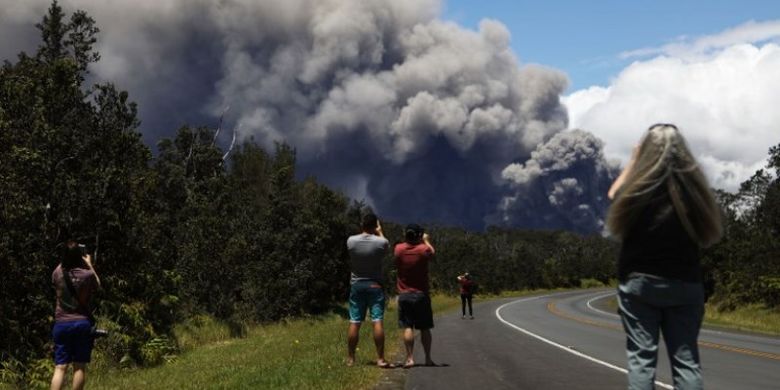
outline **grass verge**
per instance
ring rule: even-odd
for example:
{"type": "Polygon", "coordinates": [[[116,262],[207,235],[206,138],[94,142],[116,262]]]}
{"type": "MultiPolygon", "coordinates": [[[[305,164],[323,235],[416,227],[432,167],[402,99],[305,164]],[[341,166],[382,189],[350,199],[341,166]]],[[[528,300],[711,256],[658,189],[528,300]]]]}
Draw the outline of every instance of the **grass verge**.
{"type": "Polygon", "coordinates": [[[707,304],[706,307],[704,324],[714,327],[724,328],[768,334],[769,335],[780,336],[780,311],[767,308],[762,305],[754,304],[744,306],[731,311],[721,311],[715,305],[707,304]]]}
{"type": "MultiPolygon", "coordinates": [[[[228,338],[226,326],[207,319],[201,319],[178,329],[177,338],[185,341],[185,352],[173,361],[157,367],[142,369],[99,369],[91,372],[88,381],[91,389],[151,389],[196,388],[230,389],[241,388],[341,389],[346,387],[362,389],[374,387],[383,372],[374,366],[376,356],[370,326],[364,325],[361,330],[356,367],[345,367],[347,322],[344,309],[324,315],[247,328],[244,338],[228,338]]],[[[386,340],[386,354],[392,360],[400,355],[400,332],[396,324],[397,309],[394,301],[389,304],[385,314],[386,340]]],[[[432,301],[434,312],[438,314],[459,307],[460,301],[458,297],[435,295],[432,301]]]]}

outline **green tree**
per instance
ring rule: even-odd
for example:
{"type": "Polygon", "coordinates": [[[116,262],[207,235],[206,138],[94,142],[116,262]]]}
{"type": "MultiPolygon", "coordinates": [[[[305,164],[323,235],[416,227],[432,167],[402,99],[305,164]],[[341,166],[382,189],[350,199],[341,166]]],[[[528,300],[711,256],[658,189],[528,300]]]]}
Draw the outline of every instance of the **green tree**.
{"type": "Polygon", "coordinates": [[[0,296],[3,308],[0,325],[3,329],[2,354],[25,360],[40,356],[49,338],[53,293],[50,283],[51,271],[58,262],[58,244],[68,237],[74,237],[91,246],[97,255],[96,266],[105,273],[108,299],[130,293],[124,289],[140,289],[131,282],[137,279],[138,262],[132,260],[145,257],[146,253],[134,244],[139,229],[137,188],[142,185],[151,153],[140,141],[135,106],[125,93],[108,84],[87,87],[83,85],[89,64],[100,57],[92,49],[97,31],[93,20],[82,12],[73,13],[68,21],[58,4],[54,1],[39,26],[43,42],[35,55],[20,54],[16,63],[5,62],[0,72],[0,131],[3,145],[0,149],[0,194],[3,200],[1,208],[3,237],[0,243],[0,257],[4,271],[0,296]]]}

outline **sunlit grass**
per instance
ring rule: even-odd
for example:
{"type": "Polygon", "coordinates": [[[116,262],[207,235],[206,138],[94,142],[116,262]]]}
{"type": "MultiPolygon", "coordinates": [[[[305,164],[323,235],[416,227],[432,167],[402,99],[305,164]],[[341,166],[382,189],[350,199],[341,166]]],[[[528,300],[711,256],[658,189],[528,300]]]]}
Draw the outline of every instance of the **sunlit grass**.
{"type": "MultiPolygon", "coordinates": [[[[364,388],[375,382],[378,371],[368,364],[373,363],[374,351],[368,327],[362,328],[358,354],[360,364],[350,369],[344,366],[347,321],[338,314],[332,313],[314,318],[285,321],[276,324],[253,327],[247,331],[246,337],[213,342],[194,348],[180,356],[176,361],[156,368],[105,372],[94,374],[89,387],[111,389],[120,388],[168,389],[177,388],[316,388],[320,389],[341,388],[346,382],[357,388],[364,388]]],[[[388,352],[392,353],[396,343],[387,342],[388,352]]],[[[397,335],[389,328],[388,340],[397,335]]]]}
{"type": "Polygon", "coordinates": [[[780,310],[767,308],[762,305],[756,304],[747,305],[736,309],[732,311],[720,311],[713,305],[707,304],[705,314],[705,324],[711,326],[763,333],[774,335],[780,335],[780,310]]]}
{"type": "MultiPolygon", "coordinates": [[[[182,338],[188,350],[172,362],[155,368],[124,370],[103,370],[90,373],[89,387],[96,389],[142,389],[215,388],[233,389],[248,388],[340,389],[347,387],[359,389],[372,387],[379,379],[382,372],[374,366],[376,356],[369,325],[362,326],[357,355],[358,361],[354,367],[345,367],[347,321],[343,316],[344,310],[337,310],[328,314],[309,318],[291,320],[273,324],[250,327],[243,338],[226,338],[227,328],[212,320],[202,319],[196,321],[202,328],[190,324],[178,327],[177,336],[182,338]]],[[[396,303],[392,301],[388,306],[385,319],[386,339],[386,355],[392,360],[400,360],[400,332],[398,328],[396,303]]],[[[441,313],[452,309],[461,304],[458,297],[436,295],[433,299],[434,312],[441,313]]]]}
{"type": "Polygon", "coordinates": [[[233,338],[233,336],[229,325],[206,315],[200,315],[194,317],[174,326],[173,333],[179,347],[183,351],[188,351],[197,346],[214,343],[227,341],[233,338]]]}
{"type": "Polygon", "coordinates": [[[546,289],[524,290],[520,290],[504,291],[498,294],[492,294],[480,296],[477,296],[478,298],[486,300],[491,299],[508,298],[517,297],[521,297],[533,295],[545,294],[557,292],[570,290],[571,289],[560,288],[556,289],[546,289]]]}

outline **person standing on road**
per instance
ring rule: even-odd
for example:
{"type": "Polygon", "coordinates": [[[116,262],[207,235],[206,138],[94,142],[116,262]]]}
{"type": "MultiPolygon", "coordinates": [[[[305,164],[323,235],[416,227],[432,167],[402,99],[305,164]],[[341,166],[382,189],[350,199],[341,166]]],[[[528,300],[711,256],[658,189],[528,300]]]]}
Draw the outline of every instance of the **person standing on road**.
{"type": "Polygon", "coordinates": [[[466,305],[468,302],[468,307],[470,319],[474,319],[472,307],[472,301],[473,295],[476,285],[472,278],[468,272],[465,273],[457,277],[457,280],[460,286],[460,294],[462,306],[462,319],[466,319],[466,305]]]}
{"type": "Polygon", "coordinates": [[[635,149],[631,160],[610,188],[607,196],[613,200],[606,223],[610,231],[622,241],[618,266],[619,285],[618,292],[620,313],[627,340],[628,373],[629,389],[653,389],[654,385],[659,337],[659,331],[663,333],[671,364],[675,389],[702,389],[701,367],[697,342],[704,311],[704,290],[701,278],[700,249],[718,242],[722,234],[721,212],[708,183],[677,127],[671,124],[657,124],[650,127],[643,139],[635,149]]]}
{"type": "Polygon", "coordinates": [[[81,248],[75,240],[68,240],[65,245],[64,255],[60,263],[52,273],[52,282],[56,292],[55,322],[52,332],[54,344],[54,361],[55,367],[50,386],[52,390],[62,389],[69,364],[73,364],[72,389],[84,389],[86,381],[86,365],[90,362],[94,341],[92,330],[93,322],[91,310],[91,301],[94,294],[100,285],[100,280],[92,265],[91,255],[83,253],[81,248]]]}
{"type": "Polygon", "coordinates": [[[383,325],[383,319],[385,307],[385,296],[382,284],[384,278],[382,262],[389,249],[389,241],[384,237],[380,222],[375,214],[369,213],[363,217],[361,225],[362,233],[348,237],[347,244],[351,267],[351,283],[349,299],[349,310],[350,322],[348,330],[348,352],[347,365],[352,366],[355,361],[355,353],[359,338],[359,331],[368,309],[373,323],[373,333],[376,350],[378,356],[377,367],[386,368],[391,365],[384,358],[384,345],[385,337],[383,325]]]}
{"type": "Polygon", "coordinates": [[[425,355],[425,366],[435,366],[430,356],[432,340],[430,329],[434,327],[432,310],[429,292],[429,263],[433,258],[435,251],[430,241],[429,235],[417,224],[410,224],[405,228],[404,235],[405,241],[396,245],[394,249],[394,257],[397,270],[397,283],[399,315],[399,326],[404,329],[403,338],[407,356],[403,368],[409,368],[415,365],[413,356],[414,342],[414,329],[420,330],[421,339],[425,355]]]}

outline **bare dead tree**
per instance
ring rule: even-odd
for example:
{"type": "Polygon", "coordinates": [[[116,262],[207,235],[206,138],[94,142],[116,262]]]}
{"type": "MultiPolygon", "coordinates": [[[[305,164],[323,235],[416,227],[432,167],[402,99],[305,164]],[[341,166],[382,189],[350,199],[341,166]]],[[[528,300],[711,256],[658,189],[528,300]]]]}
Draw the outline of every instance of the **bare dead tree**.
{"type": "Polygon", "coordinates": [[[235,128],[234,128],[232,140],[230,145],[226,153],[223,155],[222,160],[223,163],[229,155],[233,149],[235,145],[237,134],[241,127],[241,126],[240,122],[239,125],[235,128]]]}
{"type": "Polygon", "coordinates": [[[215,133],[212,141],[211,146],[214,146],[222,127],[223,121],[225,114],[229,111],[230,107],[231,106],[226,106],[223,110],[220,116],[217,129],[215,133]]]}
{"type": "Polygon", "coordinates": [[[193,138],[190,145],[188,154],[186,158],[185,159],[184,164],[185,172],[190,160],[192,155],[194,146],[197,140],[196,137],[197,137],[197,133],[193,134],[193,138]]]}

